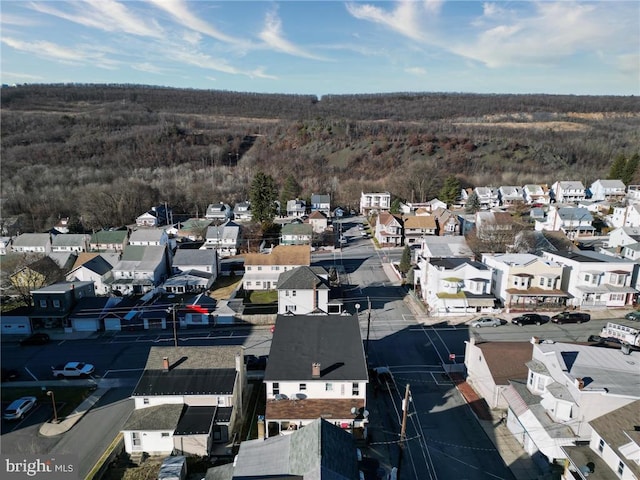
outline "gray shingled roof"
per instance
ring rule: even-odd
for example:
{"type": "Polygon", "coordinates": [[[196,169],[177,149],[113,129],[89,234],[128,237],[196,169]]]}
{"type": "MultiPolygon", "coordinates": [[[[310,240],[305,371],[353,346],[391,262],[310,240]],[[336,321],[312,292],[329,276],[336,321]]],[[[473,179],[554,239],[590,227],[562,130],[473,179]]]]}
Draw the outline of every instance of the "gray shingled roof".
{"type": "Polygon", "coordinates": [[[303,266],[281,273],[278,279],[277,290],[283,290],[304,289],[309,290],[314,289],[329,289],[327,281],[320,277],[321,274],[327,275],[327,272],[321,267],[312,267],[303,266]]]}
{"type": "Polygon", "coordinates": [[[341,381],[368,381],[368,376],[361,334],[357,317],[350,315],[305,315],[294,316],[278,315],[273,336],[269,360],[265,374],[265,380],[278,381],[312,380],[312,364],[318,361],[321,365],[321,379],[341,381]]]}
{"type": "Polygon", "coordinates": [[[131,233],[129,240],[130,243],[137,242],[159,242],[165,232],[164,229],[148,228],[139,228],[131,233]]]}
{"type": "Polygon", "coordinates": [[[177,425],[183,410],[183,404],[167,404],[163,405],[155,406],[134,410],[122,428],[126,431],[159,430],[174,430],[177,425]]]}
{"type": "Polygon", "coordinates": [[[216,261],[216,251],[212,249],[207,249],[203,250],[197,249],[178,249],[175,254],[173,261],[173,266],[188,265],[214,265],[216,261]]]}
{"type": "Polygon", "coordinates": [[[47,233],[24,233],[16,237],[13,241],[13,247],[30,247],[43,246],[50,242],[50,235],[47,233]]]}
{"type": "Polygon", "coordinates": [[[59,234],[54,236],[52,242],[52,246],[57,247],[85,247],[86,243],[89,238],[88,235],[82,234],[59,234]]]}

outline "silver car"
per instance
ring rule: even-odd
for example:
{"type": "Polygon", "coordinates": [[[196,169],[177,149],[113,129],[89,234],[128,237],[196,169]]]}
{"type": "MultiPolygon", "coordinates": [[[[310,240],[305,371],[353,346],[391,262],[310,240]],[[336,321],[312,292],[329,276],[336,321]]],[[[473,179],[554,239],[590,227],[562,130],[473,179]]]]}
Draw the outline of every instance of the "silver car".
{"type": "Polygon", "coordinates": [[[480,317],[470,323],[470,326],[475,328],[486,327],[497,327],[503,324],[503,322],[500,318],[492,317],[480,317]]]}
{"type": "Polygon", "coordinates": [[[4,410],[3,414],[3,418],[9,420],[15,420],[22,419],[35,405],[37,401],[36,397],[32,396],[26,396],[18,399],[14,401],[4,410]]]}

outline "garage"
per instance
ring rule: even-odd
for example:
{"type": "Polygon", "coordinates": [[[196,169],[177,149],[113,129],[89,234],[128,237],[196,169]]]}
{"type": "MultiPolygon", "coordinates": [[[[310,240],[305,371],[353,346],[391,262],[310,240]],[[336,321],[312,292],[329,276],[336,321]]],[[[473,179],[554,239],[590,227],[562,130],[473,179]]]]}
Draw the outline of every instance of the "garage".
{"type": "Polygon", "coordinates": [[[21,307],[2,314],[0,318],[1,331],[2,335],[28,335],[32,333],[32,330],[29,315],[30,309],[26,307],[21,307]]]}
{"type": "Polygon", "coordinates": [[[94,332],[99,330],[99,320],[96,318],[72,318],[71,321],[73,330],[83,332],[94,332]]]}

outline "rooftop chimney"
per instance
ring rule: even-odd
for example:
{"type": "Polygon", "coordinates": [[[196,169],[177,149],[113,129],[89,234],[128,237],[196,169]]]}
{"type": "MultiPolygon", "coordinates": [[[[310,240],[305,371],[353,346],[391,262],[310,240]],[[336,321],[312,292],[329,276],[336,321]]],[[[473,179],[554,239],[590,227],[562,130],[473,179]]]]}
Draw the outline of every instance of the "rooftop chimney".
{"type": "Polygon", "coordinates": [[[320,370],[321,364],[316,362],[312,363],[312,378],[319,378],[320,376],[320,370]]]}
{"type": "Polygon", "coordinates": [[[163,357],[163,370],[164,372],[168,372],[169,370],[169,361],[168,357],[163,357]]]}

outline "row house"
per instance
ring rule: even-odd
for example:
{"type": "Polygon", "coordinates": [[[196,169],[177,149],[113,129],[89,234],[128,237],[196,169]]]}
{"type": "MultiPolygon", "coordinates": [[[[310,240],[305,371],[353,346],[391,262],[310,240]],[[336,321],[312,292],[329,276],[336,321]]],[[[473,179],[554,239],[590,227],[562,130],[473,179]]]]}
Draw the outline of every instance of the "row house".
{"type": "Polygon", "coordinates": [[[414,261],[415,265],[414,270],[414,289],[421,298],[427,283],[428,264],[432,258],[465,258],[470,260],[474,260],[474,255],[463,236],[450,237],[430,236],[426,236],[421,239],[419,249],[416,249],[414,261]]]}
{"type": "Polygon", "coordinates": [[[613,207],[613,213],[608,217],[610,225],[615,228],[626,227],[640,227],[640,203],[631,203],[625,206],[619,206],[613,207]]]}
{"type": "Polygon", "coordinates": [[[297,199],[287,200],[286,209],[286,216],[291,217],[298,218],[304,216],[306,213],[306,202],[303,200],[297,199]]]}
{"type": "Polygon", "coordinates": [[[382,246],[392,246],[394,247],[401,246],[403,241],[403,224],[402,219],[388,212],[380,212],[376,220],[374,235],[381,247],[382,246]]]}
{"type": "Polygon", "coordinates": [[[562,290],[563,265],[528,253],[521,254],[484,254],[481,261],[493,270],[491,291],[502,303],[507,310],[527,310],[541,308],[559,309],[563,307],[568,297],[568,293],[562,290]]]}
{"type": "Polygon", "coordinates": [[[372,213],[388,212],[391,207],[391,195],[389,192],[369,193],[361,192],[360,207],[360,215],[368,216],[372,213]]]}
{"type": "Polygon", "coordinates": [[[515,227],[512,216],[507,212],[479,211],[475,215],[475,219],[474,223],[478,238],[485,240],[496,240],[503,243],[506,235],[510,238],[515,227]]]}
{"type": "Polygon", "coordinates": [[[33,308],[29,316],[33,330],[56,328],[63,328],[70,331],[71,327],[69,316],[79,300],[85,297],[95,297],[95,291],[93,282],[79,281],[65,282],[56,283],[34,290],[30,291],[33,301],[33,308]]]}
{"type": "Polygon", "coordinates": [[[312,213],[317,211],[322,213],[329,217],[331,216],[331,204],[330,195],[326,194],[312,194],[310,198],[310,209],[312,213]]]}
{"type": "Polygon", "coordinates": [[[549,189],[547,185],[533,184],[526,184],[523,188],[523,196],[527,204],[532,205],[539,205],[541,206],[550,204],[550,193],[549,189]]]}
{"type": "Polygon", "coordinates": [[[277,283],[278,299],[278,314],[289,314],[304,315],[316,312],[329,313],[329,296],[330,290],[328,273],[323,267],[316,267],[302,266],[294,269],[283,272],[279,275],[277,283]]]}
{"type": "Polygon", "coordinates": [[[627,188],[626,198],[626,202],[629,204],[636,204],[640,203],[640,185],[629,185],[627,188]]]}
{"type": "Polygon", "coordinates": [[[249,201],[246,201],[235,204],[233,211],[233,216],[234,220],[241,222],[250,222],[253,218],[251,209],[251,205],[249,201]]]}
{"type": "Polygon", "coordinates": [[[50,233],[24,233],[13,239],[12,250],[17,253],[40,253],[47,254],[52,251],[52,243],[50,233]]]}
{"type": "Polygon", "coordinates": [[[427,215],[433,212],[437,208],[446,208],[447,204],[443,202],[436,198],[435,198],[427,202],[414,202],[400,203],[400,213],[407,215],[427,215]]]}
{"type": "Polygon", "coordinates": [[[636,262],[590,251],[581,251],[559,252],[543,252],[543,259],[561,264],[565,270],[563,277],[561,289],[569,294],[567,305],[579,308],[600,307],[612,308],[629,306],[633,304],[637,291],[631,284],[636,262]]]}
{"type": "Polygon", "coordinates": [[[167,246],[145,246],[129,245],[125,249],[119,262],[112,269],[111,290],[116,291],[123,295],[140,294],[146,293],[158,286],[168,277],[170,261],[167,246]]]}
{"type": "Polygon", "coordinates": [[[128,243],[129,233],[126,229],[122,230],[101,230],[92,234],[90,238],[90,250],[93,252],[110,252],[121,253],[128,243]]]}
{"type": "Polygon", "coordinates": [[[592,201],[606,201],[612,203],[616,203],[624,201],[626,194],[626,186],[620,179],[599,179],[592,183],[589,189],[592,201]]]}
{"type": "Polygon", "coordinates": [[[586,196],[585,192],[585,188],[582,182],[578,181],[558,181],[553,184],[551,188],[551,198],[557,203],[576,203],[585,200],[586,196]]]}
{"type": "Polygon", "coordinates": [[[269,254],[255,253],[249,253],[244,255],[245,273],[243,277],[243,287],[246,291],[257,290],[271,290],[277,287],[280,274],[287,271],[302,266],[310,266],[311,262],[311,250],[309,245],[277,245],[269,254]]]}
{"type": "Polygon", "coordinates": [[[234,222],[228,221],[227,223],[217,226],[208,226],[205,237],[205,242],[200,249],[213,249],[217,251],[220,258],[225,258],[237,255],[240,239],[240,226],[234,222]]]}
{"type": "Polygon", "coordinates": [[[75,234],[61,233],[53,237],[51,248],[51,252],[66,253],[72,253],[87,252],[90,236],[85,234],[75,234]]]}
{"type": "Polygon", "coordinates": [[[459,216],[445,208],[438,208],[432,213],[436,220],[438,235],[441,236],[447,236],[460,235],[461,229],[461,222],[459,216]]]}
{"type": "Polygon", "coordinates": [[[311,243],[313,232],[313,227],[307,223],[302,223],[294,222],[283,225],[281,229],[281,245],[310,245],[311,243]]]}
{"type": "Polygon", "coordinates": [[[501,206],[506,207],[510,207],[519,205],[523,204],[525,200],[522,187],[517,186],[501,186],[498,190],[498,198],[501,206]]]}
{"type": "Polygon", "coordinates": [[[358,319],[356,315],[278,315],[264,378],[266,390],[265,422],[267,438],[290,434],[310,424],[318,418],[324,418],[353,434],[356,439],[364,438],[367,424],[366,407],[366,395],[368,380],[367,364],[358,319]]]}
{"type": "Polygon", "coordinates": [[[415,215],[404,218],[404,230],[405,244],[410,246],[419,245],[422,237],[436,235],[437,233],[437,226],[435,217],[431,215],[415,215]]]}
{"type": "Polygon", "coordinates": [[[500,206],[500,202],[498,190],[491,187],[476,187],[472,189],[462,189],[459,200],[460,206],[464,206],[467,202],[471,194],[475,193],[478,199],[481,209],[486,210],[500,206]]]}
{"type": "Polygon", "coordinates": [[[140,246],[160,246],[169,244],[169,238],[167,233],[164,229],[156,228],[140,228],[131,232],[129,239],[129,245],[140,246]]]}
{"type": "Polygon", "coordinates": [[[575,207],[559,207],[552,205],[549,209],[544,221],[536,221],[535,226],[535,231],[562,231],[571,241],[580,237],[585,237],[594,236],[595,232],[593,225],[593,216],[587,209],[575,207]]]}
{"type": "Polygon", "coordinates": [[[233,212],[229,204],[226,204],[222,202],[217,203],[208,205],[205,214],[205,219],[212,221],[223,222],[230,220],[233,212]]]}

